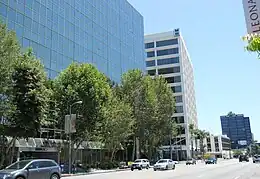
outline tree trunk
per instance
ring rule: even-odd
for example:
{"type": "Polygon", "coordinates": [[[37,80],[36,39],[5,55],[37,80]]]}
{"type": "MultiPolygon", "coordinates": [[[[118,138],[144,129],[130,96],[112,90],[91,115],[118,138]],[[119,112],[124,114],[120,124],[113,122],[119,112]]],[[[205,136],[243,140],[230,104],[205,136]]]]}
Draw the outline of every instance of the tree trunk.
{"type": "MultiPolygon", "coordinates": [[[[74,151],[72,154],[72,161],[71,159],[72,163],[73,164],[74,164],[77,157],[77,153],[80,145],[82,144],[83,140],[82,140],[76,145],[76,149],[74,149],[74,142],[72,145],[72,151],[74,151]],[[74,153],[74,154],[73,155],[73,153],[74,153]]],[[[81,162],[82,162],[82,161],[81,160],[81,162]]]]}
{"type": "Polygon", "coordinates": [[[132,157],[132,161],[136,160],[135,159],[135,154],[136,142],[136,138],[134,136],[133,144],[132,157]]]}
{"type": "Polygon", "coordinates": [[[136,158],[139,159],[140,157],[140,142],[138,136],[136,139],[136,158]]]}
{"type": "Polygon", "coordinates": [[[192,136],[191,139],[191,157],[194,158],[194,142],[193,144],[194,141],[192,136]]]}
{"type": "Polygon", "coordinates": [[[10,158],[9,164],[12,164],[13,163],[13,159],[15,150],[15,147],[16,137],[14,141],[13,141],[11,153],[9,158],[10,158]]]}
{"type": "Polygon", "coordinates": [[[12,138],[12,140],[10,141],[11,142],[6,145],[8,146],[4,146],[4,151],[3,155],[1,155],[0,167],[1,169],[4,165],[5,160],[12,146],[13,142],[15,142],[16,138],[12,138]]]}
{"type": "Polygon", "coordinates": [[[117,151],[117,149],[115,147],[112,151],[110,161],[112,162],[114,160],[114,156],[117,151]]]}

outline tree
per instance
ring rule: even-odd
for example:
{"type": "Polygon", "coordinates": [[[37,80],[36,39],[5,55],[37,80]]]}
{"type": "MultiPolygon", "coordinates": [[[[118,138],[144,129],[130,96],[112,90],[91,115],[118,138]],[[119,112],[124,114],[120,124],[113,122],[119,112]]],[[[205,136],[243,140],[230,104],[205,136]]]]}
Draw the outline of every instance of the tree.
{"type": "Polygon", "coordinates": [[[250,34],[246,35],[244,38],[243,36],[243,40],[248,42],[248,45],[244,48],[248,51],[251,52],[255,52],[257,53],[259,58],[260,58],[260,35],[258,34],[250,34]]]}
{"type": "Polygon", "coordinates": [[[114,158],[114,156],[118,150],[123,147],[122,146],[123,142],[128,139],[128,137],[132,135],[132,131],[134,122],[132,116],[132,110],[129,104],[128,104],[124,101],[120,100],[117,96],[117,95],[114,89],[112,97],[107,101],[107,102],[102,109],[103,116],[104,118],[101,124],[101,128],[100,132],[101,142],[103,142],[104,143],[106,148],[111,152],[111,158],[110,156],[111,162],[114,158]]]}
{"type": "MultiPolygon", "coordinates": [[[[140,155],[139,152],[142,151],[142,153],[151,158],[153,153],[158,147],[162,145],[165,140],[169,139],[169,135],[171,132],[172,128],[170,124],[171,117],[174,111],[174,100],[173,95],[165,80],[161,77],[157,77],[153,80],[150,76],[146,76],[139,70],[131,70],[126,73],[122,76],[121,92],[121,96],[126,99],[129,103],[133,111],[133,118],[135,122],[134,127],[134,132],[133,136],[134,140],[134,144],[136,151],[136,156],[138,159],[140,155]]],[[[134,159],[134,150],[133,151],[132,159],[134,159]]]]}
{"type": "Polygon", "coordinates": [[[58,77],[54,81],[54,92],[55,100],[59,109],[59,116],[63,116],[59,121],[60,125],[64,126],[64,116],[69,114],[69,106],[78,100],[84,102],[80,105],[73,106],[72,113],[78,113],[76,124],[76,132],[72,136],[72,143],[77,145],[77,147],[85,140],[92,140],[96,132],[97,124],[101,123],[101,111],[102,107],[111,95],[111,89],[109,85],[108,81],[105,75],[97,70],[97,68],[90,64],[82,64],[72,63],[69,67],[60,73],[58,77]]]}
{"type": "MultiPolygon", "coordinates": [[[[19,57],[20,53],[20,46],[14,32],[7,30],[7,28],[5,24],[0,23],[0,76],[0,117],[4,116],[6,119],[10,117],[11,114],[13,109],[12,108],[10,99],[8,98],[11,86],[11,76],[13,72],[13,66],[15,62],[19,57]]],[[[1,127],[0,128],[0,135],[3,135],[4,131],[4,127],[2,123],[0,123],[1,127]]]]}
{"type": "Polygon", "coordinates": [[[207,136],[208,138],[210,134],[208,133],[210,132],[206,132],[208,131],[198,129],[196,132],[196,136],[198,140],[199,138],[200,144],[200,150],[202,154],[203,157],[205,150],[204,148],[206,147],[203,145],[203,139],[207,138],[207,136]]]}
{"type": "Polygon", "coordinates": [[[48,91],[45,85],[46,81],[46,75],[44,71],[44,68],[40,61],[36,59],[33,55],[31,49],[18,58],[13,67],[12,80],[12,85],[8,97],[14,109],[10,118],[7,119],[7,124],[5,127],[5,135],[13,137],[5,151],[5,155],[6,156],[2,157],[0,165],[2,165],[6,157],[10,159],[9,161],[11,164],[14,151],[15,144],[16,138],[22,138],[35,137],[42,126],[47,122],[46,117],[46,110],[48,98],[48,91]],[[11,147],[12,151],[10,152],[11,147]]]}
{"type": "Polygon", "coordinates": [[[194,124],[189,124],[189,129],[191,142],[192,156],[193,159],[194,157],[194,143],[196,130],[194,124]]]}

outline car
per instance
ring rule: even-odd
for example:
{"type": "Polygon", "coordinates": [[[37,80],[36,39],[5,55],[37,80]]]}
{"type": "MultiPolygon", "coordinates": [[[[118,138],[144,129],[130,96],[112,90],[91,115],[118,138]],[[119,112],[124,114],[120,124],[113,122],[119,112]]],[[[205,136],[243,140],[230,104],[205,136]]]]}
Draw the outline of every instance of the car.
{"type": "Polygon", "coordinates": [[[18,161],[5,168],[4,170],[0,170],[0,179],[60,179],[61,177],[61,169],[59,165],[53,160],[45,159],[36,159],[34,160],[24,160],[18,161]]]}
{"type": "Polygon", "coordinates": [[[240,155],[239,158],[239,162],[240,162],[244,161],[249,162],[249,159],[248,155],[240,155]]]}
{"type": "Polygon", "coordinates": [[[209,158],[205,160],[205,164],[217,164],[217,159],[213,157],[211,158],[209,158]]]}
{"type": "Polygon", "coordinates": [[[136,169],[140,170],[145,169],[143,168],[149,169],[150,165],[150,164],[149,160],[145,159],[137,159],[137,161],[136,159],[132,165],[131,164],[131,169],[132,171],[136,169]]]}
{"type": "Polygon", "coordinates": [[[187,160],[186,163],[186,165],[196,165],[196,160],[194,159],[190,159],[192,160],[187,160]]]}
{"type": "Polygon", "coordinates": [[[175,169],[175,165],[174,161],[173,161],[170,159],[160,159],[159,162],[158,160],[154,166],[154,171],[161,170],[166,170],[173,169],[173,170],[175,169]]]}
{"type": "Polygon", "coordinates": [[[253,163],[260,163],[260,156],[258,155],[257,155],[253,156],[252,160],[253,158],[253,163]]]}

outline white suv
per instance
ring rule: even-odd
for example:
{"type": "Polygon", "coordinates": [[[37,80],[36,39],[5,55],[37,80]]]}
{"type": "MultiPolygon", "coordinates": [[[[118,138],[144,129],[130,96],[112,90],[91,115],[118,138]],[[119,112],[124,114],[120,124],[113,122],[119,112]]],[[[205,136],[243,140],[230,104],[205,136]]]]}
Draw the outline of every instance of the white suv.
{"type": "Polygon", "coordinates": [[[131,168],[132,172],[134,169],[142,170],[144,168],[149,169],[150,165],[149,160],[145,159],[139,159],[135,160],[136,161],[132,164],[131,168]]]}

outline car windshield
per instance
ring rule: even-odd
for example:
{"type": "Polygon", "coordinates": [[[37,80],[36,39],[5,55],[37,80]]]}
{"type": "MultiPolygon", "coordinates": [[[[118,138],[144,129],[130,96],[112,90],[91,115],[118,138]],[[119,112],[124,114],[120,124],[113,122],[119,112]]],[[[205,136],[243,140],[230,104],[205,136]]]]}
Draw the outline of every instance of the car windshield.
{"type": "Polygon", "coordinates": [[[22,161],[16,162],[5,168],[8,169],[22,169],[28,164],[32,161],[29,160],[24,160],[26,161],[22,161]]]}
{"type": "Polygon", "coordinates": [[[167,160],[159,160],[158,163],[167,163],[167,160]]]}
{"type": "Polygon", "coordinates": [[[135,163],[141,163],[141,160],[135,160],[135,163]]]}

